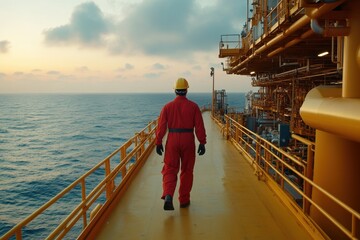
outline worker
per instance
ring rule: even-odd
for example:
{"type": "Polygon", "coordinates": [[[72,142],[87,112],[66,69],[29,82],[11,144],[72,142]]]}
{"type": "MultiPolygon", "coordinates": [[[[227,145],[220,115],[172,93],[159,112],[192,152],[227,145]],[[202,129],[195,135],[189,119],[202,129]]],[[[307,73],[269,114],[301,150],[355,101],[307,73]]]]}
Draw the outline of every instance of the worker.
{"type": "Polygon", "coordinates": [[[187,80],[183,78],[178,78],[174,86],[176,96],[174,100],[166,104],[161,111],[158,121],[158,126],[156,130],[156,152],[161,156],[164,151],[162,140],[168,129],[168,134],[165,147],[164,164],[161,172],[163,176],[163,193],[161,198],[164,199],[164,210],[174,210],[173,202],[173,198],[177,182],[177,176],[180,169],[180,175],[179,198],[180,208],[187,208],[190,204],[190,193],[193,183],[193,173],[195,162],[195,140],[194,131],[199,143],[197,154],[202,155],[205,153],[206,133],[201,112],[197,104],[187,99],[186,95],[189,87],[187,80]]]}

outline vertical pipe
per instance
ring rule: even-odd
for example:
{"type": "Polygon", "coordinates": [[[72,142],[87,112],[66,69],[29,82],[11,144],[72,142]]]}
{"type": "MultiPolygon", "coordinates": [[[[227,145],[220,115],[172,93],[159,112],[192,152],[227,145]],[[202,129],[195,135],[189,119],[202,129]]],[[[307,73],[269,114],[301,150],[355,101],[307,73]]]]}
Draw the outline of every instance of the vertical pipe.
{"type": "Polygon", "coordinates": [[[339,36],[338,38],[337,36],[337,69],[342,69],[343,67],[343,52],[344,42],[344,38],[343,36],[339,36]]]}
{"type": "MultiPolygon", "coordinates": [[[[316,130],[316,148],[314,164],[314,182],[344,203],[358,212],[360,211],[360,194],[359,190],[360,174],[359,176],[360,163],[359,159],[360,153],[360,142],[355,140],[349,140],[344,138],[339,135],[320,130],[316,130]]],[[[344,10],[349,10],[350,34],[344,38],[344,52],[343,77],[342,98],[346,101],[346,98],[360,98],[360,82],[358,77],[360,74],[360,34],[360,15],[357,13],[360,8],[360,1],[357,0],[353,1],[347,1],[347,5],[343,6],[344,10]]],[[[355,228],[351,215],[317,190],[313,189],[312,195],[312,199],[327,211],[331,215],[358,238],[360,235],[360,230],[355,228]]],[[[348,238],[315,208],[310,208],[310,215],[323,230],[333,239],[344,239],[348,238]]],[[[344,101],[342,106],[344,109],[352,107],[344,101]]],[[[338,122],[339,126],[344,125],[344,122],[338,122]]],[[[342,44],[338,42],[339,50],[342,44]]],[[[336,113],[341,115],[341,110],[336,113]]],[[[336,98],[337,96],[331,96],[336,98]]]]}
{"type": "Polygon", "coordinates": [[[360,98],[360,82],[358,78],[360,75],[360,21],[360,15],[358,12],[360,8],[360,1],[349,1],[349,11],[350,27],[350,32],[349,36],[345,37],[344,42],[344,60],[343,83],[343,88],[342,93],[343,97],[348,98],[360,98]]]}
{"type": "Polygon", "coordinates": [[[212,116],[214,119],[214,103],[215,97],[214,93],[215,95],[214,90],[214,79],[215,71],[213,67],[212,68],[211,66],[210,71],[211,69],[210,76],[212,76],[212,110],[211,108],[212,112],[212,116]]]}

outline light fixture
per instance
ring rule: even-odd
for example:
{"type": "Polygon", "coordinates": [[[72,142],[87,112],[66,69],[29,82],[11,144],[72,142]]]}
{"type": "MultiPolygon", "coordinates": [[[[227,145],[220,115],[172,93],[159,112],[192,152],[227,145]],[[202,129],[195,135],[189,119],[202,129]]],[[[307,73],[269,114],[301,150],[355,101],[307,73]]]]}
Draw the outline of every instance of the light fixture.
{"type": "Polygon", "coordinates": [[[322,57],[327,55],[330,53],[327,51],[321,53],[320,54],[319,52],[318,57],[322,57]]]}
{"type": "Polygon", "coordinates": [[[210,70],[211,70],[210,75],[212,78],[212,109],[211,107],[212,113],[213,118],[214,116],[214,101],[215,97],[214,92],[215,94],[214,85],[214,77],[215,79],[214,71],[214,67],[211,67],[210,70]]]}
{"type": "Polygon", "coordinates": [[[255,71],[251,71],[250,73],[251,75],[255,74],[255,71]]]}

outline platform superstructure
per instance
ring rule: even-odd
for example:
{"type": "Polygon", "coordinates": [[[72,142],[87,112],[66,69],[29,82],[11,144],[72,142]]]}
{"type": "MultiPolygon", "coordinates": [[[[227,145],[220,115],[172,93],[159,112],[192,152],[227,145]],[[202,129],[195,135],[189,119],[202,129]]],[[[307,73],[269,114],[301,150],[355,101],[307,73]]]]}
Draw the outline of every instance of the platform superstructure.
{"type": "MultiPolygon", "coordinates": [[[[310,179],[356,211],[360,212],[360,160],[360,54],[360,18],[358,12],[360,8],[360,1],[354,0],[248,0],[247,5],[247,19],[241,32],[222,35],[219,44],[219,57],[225,59],[224,70],[228,74],[252,76],[252,86],[259,87],[259,91],[248,96],[251,108],[246,119],[248,128],[260,134],[268,129],[286,132],[277,142],[282,148],[303,160],[306,166],[302,171],[310,179]],[[297,143],[298,139],[306,139],[305,145],[297,143]]],[[[325,209],[344,226],[360,225],[348,212],[339,209],[338,205],[313,188],[307,187],[305,182],[304,186],[309,197],[325,209]]],[[[342,235],[325,215],[310,203],[303,205],[307,213],[322,229],[335,239],[344,239],[342,235]]],[[[359,238],[359,227],[353,229],[359,238]]]]}

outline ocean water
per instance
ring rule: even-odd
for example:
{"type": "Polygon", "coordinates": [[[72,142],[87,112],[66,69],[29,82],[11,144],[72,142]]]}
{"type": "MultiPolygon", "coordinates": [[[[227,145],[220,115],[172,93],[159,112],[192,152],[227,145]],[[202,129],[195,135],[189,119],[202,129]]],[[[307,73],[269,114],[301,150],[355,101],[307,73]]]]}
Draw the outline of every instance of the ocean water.
{"type": "MultiPolygon", "coordinates": [[[[1,236],[26,217],[119,147],[137,131],[141,130],[152,120],[158,116],[163,105],[174,98],[174,93],[166,93],[142,94],[137,94],[0,94],[0,236],[1,236]]],[[[43,238],[42,234],[52,223],[45,219],[24,233],[25,240],[30,234],[43,238]]],[[[228,105],[237,107],[239,112],[244,108],[245,93],[228,93],[228,105]]],[[[211,104],[211,93],[189,93],[188,98],[201,106],[211,104]]],[[[59,208],[67,208],[65,201],[59,208]]],[[[71,195],[68,202],[72,202],[71,195]]]]}

